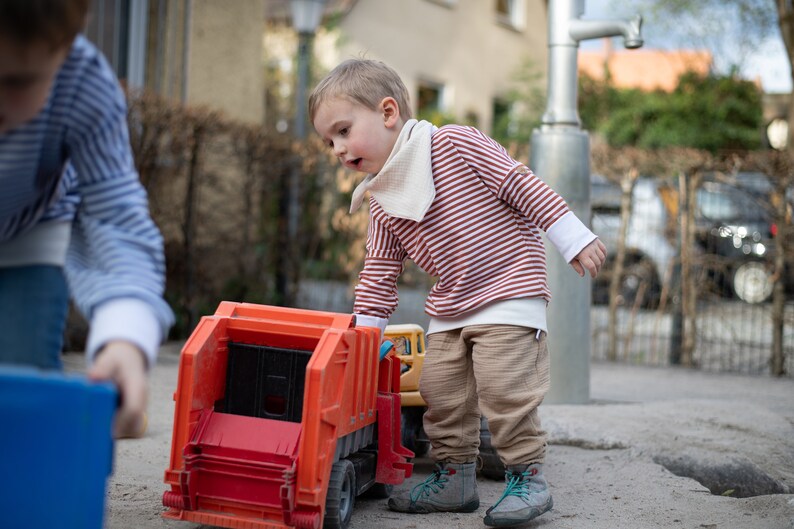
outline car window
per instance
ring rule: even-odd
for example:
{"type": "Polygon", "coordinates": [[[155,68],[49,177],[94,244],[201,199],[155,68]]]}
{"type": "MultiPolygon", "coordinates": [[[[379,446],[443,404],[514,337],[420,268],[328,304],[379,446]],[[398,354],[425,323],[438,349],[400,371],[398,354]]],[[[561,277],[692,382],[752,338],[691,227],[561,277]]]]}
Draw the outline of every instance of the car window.
{"type": "Polygon", "coordinates": [[[739,217],[736,205],[727,195],[708,191],[704,189],[700,189],[697,194],[698,208],[701,216],[709,220],[719,221],[732,220],[739,217]]]}
{"type": "Polygon", "coordinates": [[[697,191],[697,207],[699,215],[704,219],[720,222],[730,222],[739,220],[750,221],[756,221],[765,219],[765,212],[763,208],[751,195],[744,191],[722,186],[705,186],[697,191]]]}
{"type": "Polygon", "coordinates": [[[591,205],[593,212],[606,213],[617,213],[620,209],[621,191],[619,186],[607,180],[606,178],[599,175],[592,175],[591,180],[591,205]]]}

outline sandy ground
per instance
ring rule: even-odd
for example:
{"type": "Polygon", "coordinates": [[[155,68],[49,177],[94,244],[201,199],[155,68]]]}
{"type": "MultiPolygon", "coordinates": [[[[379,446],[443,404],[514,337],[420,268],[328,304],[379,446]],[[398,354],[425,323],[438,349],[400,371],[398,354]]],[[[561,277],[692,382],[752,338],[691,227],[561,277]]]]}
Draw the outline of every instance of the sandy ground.
{"type": "MultiPolygon", "coordinates": [[[[546,469],[555,502],[554,509],[525,527],[582,529],[657,528],[710,528],[794,529],[794,423],[794,380],[707,374],[682,370],[594,364],[591,369],[591,405],[542,405],[541,412],[550,440],[546,469]],[[693,473],[731,481],[729,496],[714,495],[697,480],[672,474],[670,467],[680,474],[693,473]],[[759,482],[785,492],[736,499],[737,492],[759,482]]],[[[163,474],[168,464],[179,344],[165,345],[152,376],[149,427],[144,439],[117,441],[113,475],[108,485],[106,529],[197,529],[203,526],[162,519],[163,474]]],[[[385,500],[358,500],[350,529],[425,529],[482,528],[485,510],[500,497],[504,484],[482,477],[477,480],[482,507],[474,514],[403,515],[387,510],[385,500]]],[[[414,476],[404,486],[409,487],[425,478],[433,465],[429,458],[416,459],[414,476]]],[[[79,371],[83,357],[69,354],[67,364],[79,371]]]]}

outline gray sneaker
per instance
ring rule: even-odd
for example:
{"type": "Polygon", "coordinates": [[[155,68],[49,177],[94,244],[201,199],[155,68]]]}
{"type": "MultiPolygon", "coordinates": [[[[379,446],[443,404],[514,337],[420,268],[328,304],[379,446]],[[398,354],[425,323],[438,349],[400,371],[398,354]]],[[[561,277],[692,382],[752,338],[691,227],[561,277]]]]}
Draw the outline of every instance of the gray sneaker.
{"type": "Polygon", "coordinates": [[[544,476],[541,464],[509,466],[505,474],[506,488],[499,500],[490,508],[486,512],[484,519],[485,525],[493,527],[508,527],[525,523],[548,511],[554,506],[547,482],[544,476]]]}
{"type": "Polygon", "coordinates": [[[418,513],[423,514],[435,512],[473,512],[479,508],[479,500],[476,485],[476,463],[457,464],[440,462],[436,464],[436,470],[423,482],[413,487],[410,493],[406,491],[389,499],[388,506],[391,510],[406,513],[418,513]]]}

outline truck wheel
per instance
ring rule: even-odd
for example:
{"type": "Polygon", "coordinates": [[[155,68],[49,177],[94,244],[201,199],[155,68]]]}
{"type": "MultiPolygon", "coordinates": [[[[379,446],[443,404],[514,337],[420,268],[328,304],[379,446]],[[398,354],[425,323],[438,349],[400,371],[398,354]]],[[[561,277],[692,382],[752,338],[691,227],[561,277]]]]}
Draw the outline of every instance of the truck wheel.
{"type": "Polygon", "coordinates": [[[326,511],[323,525],[324,529],[346,529],[351,519],[355,502],[356,480],[354,464],[349,459],[341,459],[332,466],[326,501],[326,511]]]}
{"type": "Polygon", "coordinates": [[[488,478],[501,481],[505,476],[505,468],[496,450],[491,443],[491,436],[486,418],[481,416],[480,442],[479,453],[477,461],[477,468],[480,474],[488,478]]]}

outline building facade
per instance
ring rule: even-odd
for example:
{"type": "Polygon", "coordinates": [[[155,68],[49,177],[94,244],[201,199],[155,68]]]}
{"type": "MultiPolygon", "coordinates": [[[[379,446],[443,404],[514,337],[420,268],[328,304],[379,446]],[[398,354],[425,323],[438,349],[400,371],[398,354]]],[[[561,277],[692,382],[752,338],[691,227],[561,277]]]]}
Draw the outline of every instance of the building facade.
{"type": "MultiPolygon", "coordinates": [[[[346,58],[362,57],[384,61],[398,72],[409,90],[414,113],[427,116],[437,112],[457,121],[475,125],[490,133],[496,113],[510,111],[504,104],[510,91],[515,89],[515,79],[522,69],[531,68],[540,89],[544,91],[547,66],[547,0],[356,0],[332,0],[327,4],[323,27],[318,29],[314,45],[314,81],[346,58]]],[[[274,0],[266,5],[268,24],[265,37],[265,54],[272,65],[289,64],[291,57],[284,54],[293,53],[296,46],[290,27],[288,0],[274,0]]]]}
{"type": "MultiPolygon", "coordinates": [[[[318,31],[314,46],[313,81],[345,58],[364,57],[382,60],[397,70],[408,87],[415,111],[438,112],[462,122],[474,124],[489,133],[496,114],[510,111],[504,100],[521,68],[531,67],[541,89],[545,89],[547,50],[547,1],[539,0],[330,0],[326,5],[323,25],[318,31]]],[[[235,0],[229,3],[212,0],[95,0],[86,34],[101,47],[121,78],[129,87],[144,87],[166,97],[193,105],[209,105],[235,119],[253,123],[276,122],[266,118],[267,83],[283,83],[280,92],[290,104],[291,77],[297,44],[291,25],[289,0],[235,0]],[[266,66],[275,62],[282,71],[279,76],[266,66]]]]}
{"type": "MultiPolygon", "coordinates": [[[[488,133],[506,95],[513,87],[513,79],[527,63],[537,72],[539,79],[545,79],[547,68],[547,4],[541,0],[486,1],[478,0],[360,0],[339,20],[338,31],[342,34],[335,54],[328,54],[336,62],[352,57],[363,56],[384,61],[401,75],[412,97],[415,112],[438,110],[459,120],[476,125],[488,133]]],[[[325,62],[324,67],[331,67],[333,62],[325,62]]]]}
{"type": "Polygon", "coordinates": [[[236,0],[229,2],[213,0],[94,0],[86,30],[87,36],[100,47],[115,69],[118,76],[130,88],[146,88],[162,96],[191,105],[205,105],[221,111],[229,118],[255,124],[262,123],[264,75],[262,64],[262,37],[265,0],[236,0]]]}

